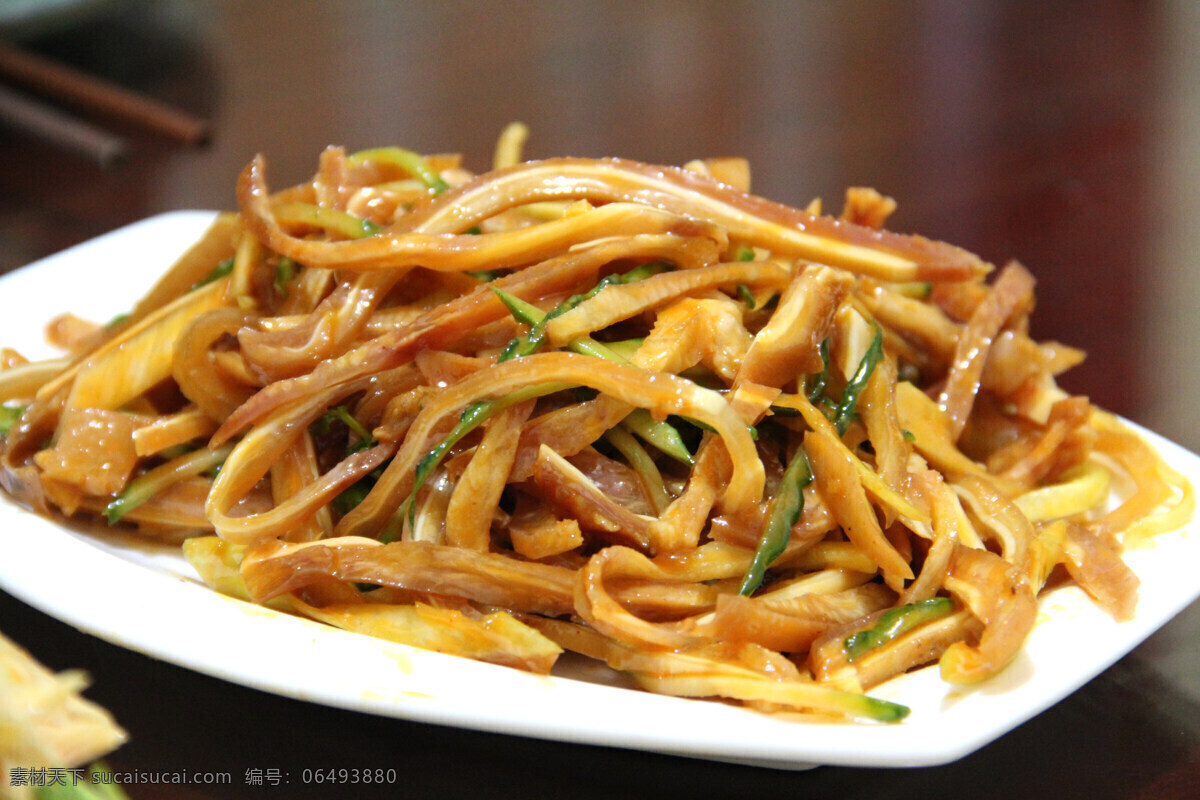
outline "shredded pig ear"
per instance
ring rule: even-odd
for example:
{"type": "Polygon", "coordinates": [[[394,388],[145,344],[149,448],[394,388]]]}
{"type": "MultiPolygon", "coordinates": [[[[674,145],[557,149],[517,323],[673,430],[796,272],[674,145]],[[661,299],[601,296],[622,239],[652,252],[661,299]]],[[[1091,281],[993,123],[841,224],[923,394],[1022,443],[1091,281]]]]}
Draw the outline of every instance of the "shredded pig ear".
{"type": "Polygon", "coordinates": [[[738,286],[772,285],[781,288],[789,281],[792,272],[786,266],[773,262],[736,262],[677,272],[664,273],[632,284],[611,287],[547,323],[546,332],[551,344],[560,346],[580,336],[610,327],[616,323],[662,305],[664,300],[723,286],[738,286]]]}
{"type": "Polygon", "coordinates": [[[984,366],[992,341],[1011,316],[1028,311],[1033,301],[1034,281],[1032,275],[1020,264],[1012,262],[1001,271],[993,288],[975,310],[958,340],[952,364],[938,402],[950,420],[952,436],[956,438],[965,426],[979,388],[984,366]]]}
{"type": "Polygon", "coordinates": [[[426,155],[399,147],[324,150],[311,180],[273,192],[257,156],[237,179],[238,214],[223,214],[126,316],[104,325],[75,319],[54,337],[70,351],[62,358],[28,364],[16,351],[0,350],[0,487],[39,512],[101,518],[144,536],[177,543],[203,581],[217,591],[359,634],[545,674],[566,650],[601,662],[650,692],[722,699],[762,713],[791,712],[854,721],[901,722],[909,709],[865,694],[903,672],[934,667],[960,687],[987,681],[1019,656],[1051,574],[1072,580],[1116,619],[1135,614],[1138,583],[1121,552],[1192,518],[1195,491],[1147,442],[1055,382],[1083,353],[1031,338],[1035,280],[1015,260],[998,271],[962,248],[885,228],[897,203],[868,188],[851,189],[839,218],[750,195],[749,165],[741,158],[696,160],[681,168],[614,159],[521,160],[528,129],[516,123],[502,134],[489,172],[473,176],[457,154],[426,155]]]}
{"type": "Polygon", "coordinates": [[[1016,655],[1037,618],[1037,605],[1035,596],[1018,569],[990,551],[959,547],[952,557],[945,586],[984,626],[977,645],[963,641],[956,642],[946,649],[939,661],[942,677],[949,682],[959,684],[975,684],[993,676],[1009,664],[1016,655]]]}
{"type": "Polygon", "coordinates": [[[504,611],[494,611],[478,616],[457,609],[443,608],[421,603],[407,604],[358,603],[316,607],[292,597],[291,602],[295,612],[338,628],[399,643],[547,675],[562,651],[560,646],[504,611]]]}
{"type": "Polygon", "coordinates": [[[847,221],[817,216],[744,193],[703,174],[684,169],[649,165],[622,159],[584,159],[562,158],[521,164],[481,176],[446,193],[419,218],[423,223],[453,218],[474,220],[496,214],[502,207],[570,196],[601,204],[641,200],[689,218],[713,222],[729,232],[730,238],[769,250],[777,255],[832,265],[893,282],[928,280],[972,281],[986,275],[991,267],[974,255],[944,243],[860,226],[847,221]]]}
{"type": "Polygon", "coordinates": [[[765,477],[750,432],[728,403],[717,393],[669,374],[651,374],[629,366],[570,353],[543,353],[509,361],[473,375],[439,393],[436,401],[427,405],[413,425],[404,444],[366,500],[338,524],[341,535],[360,535],[370,530],[377,534],[414,485],[413,474],[418,462],[428,451],[428,434],[449,415],[460,411],[468,404],[483,397],[502,395],[524,385],[550,385],[563,383],[589,387],[660,415],[679,413],[714,428],[733,456],[735,467],[729,483],[722,492],[723,502],[732,509],[744,508],[761,499],[765,477]]]}
{"type": "Polygon", "coordinates": [[[849,539],[875,562],[893,587],[914,577],[912,568],[885,536],[865,491],[859,481],[853,460],[839,447],[828,433],[814,432],[805,435],[804,445],[811,461],[819,490],[849,539]]]}
{"type": "Polygon", "coordinates": [[[834,314],[852,285],[853,279],[845,272],[823,267],[798,268],[779,302],[777,310],[757,333],[742,365],[739,380],[780,387],[802,375],[817,374],[823,367],[818,348],[830,334],[834,314]]]}
{"type": "Polygon", "coordinates": [[[70,381],[71,389],[67,402],[69,408],[98,408],[116,410],[171,377],[175,343],[191,323],[202,314],[231,305],[232,301],[227,295],[227,279],[223,279],[186,294],[124,330],[115,337],[81,358],[59,376],[42,387],[38,393],[46,398],[70,381]]]}
{"type": "MultiPolygon", "coordinates": [[[[239,184],[239,196],[247,226],[272,250],[307,266],[351,270],[380,270],[419,266],[429,269],[451,271],[510,268],[530,264],[580,244],[613,235],[649,234],[702,229],[706,226],[687,220],[673,212],[629,202],[610,203],[581,214],[572,215],[534,226],[487,234],[425,232],[438,227],[428,224],[420,230],[383,230],[365,237],[340,241],[322,241],[294,237],[283,228],[272,207],[264,177],[265,163],[257,158],[244,172],[239,184]]],[[[460,230],[470,226],[460,219],[460,230]]]]}

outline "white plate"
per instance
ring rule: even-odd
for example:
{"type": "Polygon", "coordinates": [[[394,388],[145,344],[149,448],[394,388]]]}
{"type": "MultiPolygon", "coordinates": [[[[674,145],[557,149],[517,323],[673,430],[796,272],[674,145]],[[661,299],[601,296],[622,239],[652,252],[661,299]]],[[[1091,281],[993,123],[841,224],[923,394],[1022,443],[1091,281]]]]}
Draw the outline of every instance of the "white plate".
{"type": "MultiPolygon", "coordinates": [[[[1042,618],[1016,662],[995,680],[968,692],[944,685],[935,669],[925,669],[886,683],[871,694],[910,706],[912,715],[896,725],[830,723],[767,715],[716,702],[663,697],[625,688],[605,672],[569,660],[562,673],[546,677],[374,640],[230,599],[206,589],[174,548],[154,547],[105,531],[77,529],[35,516],[4,497],[0,502],[0,587],[34,607],[110,642],[220,678],[294,698],[388,716],[487,731],[793,769],[816,765],[917,766],[951,762],[981,747],[1065,697],[1124,655],[1200,595],[1193,566],[1200,558],[1196,526],[1160,537],[1151,547],[1127,554],[1143,583],[1136,619],[1116,624],[1075,588],[1059,589],[1042,598],[1042,618]]],[[[30,355],[52,354],[41,342],[44,322],[65,310],[102,321],[124,310],[210,223],[212,212],[178,212],[155,217],[56,255],[0,279],[0,345],[15,346],[30,355]]],[[[1173,465],[1196,482],[1200,477],[1200,458],[1148,433],[1173,465]]]]}

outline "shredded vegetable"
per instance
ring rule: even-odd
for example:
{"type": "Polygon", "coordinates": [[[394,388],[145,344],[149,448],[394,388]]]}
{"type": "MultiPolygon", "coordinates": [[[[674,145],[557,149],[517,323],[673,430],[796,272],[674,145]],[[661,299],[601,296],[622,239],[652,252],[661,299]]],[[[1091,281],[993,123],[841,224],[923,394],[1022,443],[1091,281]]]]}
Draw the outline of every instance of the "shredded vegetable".
{"type": "Polygon", "coordinates": [[[492,169],[472,174],[457,155],[424,155],[399,147],[323,152],[312,180],[274,191],[265,157],[254,158],[237,181],[238,214],[226,213],[117,325],[88,327],[61,359],[0,369],[0,486],[45,515],[98,516],[146,536],[175,541],[213,589],[351,631],[545,674],[566,650],[603,662],[650,692],[725,699],[765,713],[783,710],[847,720],[901,722],[909,709],[868,694],[895,675],[931,665],[954,684],[980,683],[1007,667],[1035,623],[1039,595],[1071,580],[1118,619],[1134,614],[1138,580],[1121,558],[1122,547],[1184,524],[1195,508],[1192,486],[1115,418],[1057,387],[1056,375],[1083,358],[1077,350],[1030,338],[1034,277],[1016,261],[998,269],[956,246],[886,229],[894,200],[853,188],[839,218],[790,207],[748,193],[749,165],[728,159],[673,168],[617,159],[522,160],[528,131],[518,124],[502,134],[492,169]]]}

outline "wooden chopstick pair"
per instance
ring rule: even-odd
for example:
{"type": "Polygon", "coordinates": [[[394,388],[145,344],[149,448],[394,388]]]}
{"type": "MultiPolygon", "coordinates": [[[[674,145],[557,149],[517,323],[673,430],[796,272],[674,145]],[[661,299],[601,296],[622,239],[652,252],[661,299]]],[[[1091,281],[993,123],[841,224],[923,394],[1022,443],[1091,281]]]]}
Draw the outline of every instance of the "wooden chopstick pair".
{"type": "MultiPolygon", "coordinates": [[[[207,122],[152,99],[16,47],[0,44],[0,77],[47,98],[87,111],[99,118],[129,125],[184,145],[201,145],[209,139],[209,127],[207,122]]],[[[129,147],[122,138],[46,103],[0,86],[0,122],[52,143],[86,158],[104,169],[118,165],[127,155],[129,147]]]]}

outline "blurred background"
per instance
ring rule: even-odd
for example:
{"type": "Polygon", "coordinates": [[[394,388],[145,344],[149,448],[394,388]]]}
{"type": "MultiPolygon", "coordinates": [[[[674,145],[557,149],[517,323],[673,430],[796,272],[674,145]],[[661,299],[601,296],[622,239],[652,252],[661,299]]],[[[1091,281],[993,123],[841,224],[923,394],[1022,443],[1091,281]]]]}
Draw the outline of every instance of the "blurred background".
{"type": "Polygon", "coordinates": [[[398,144],[420,151],[459,151],[476,171],[487,168],[497,134],[512,119],[530,124],[529,157],[617,155],[673,165],[704,156],[741,155],[750,159],[757,193],[797,205],[819,196],[835,212],[848,185],[871,185],[900,201],[890,227],[959,243],[996,263],[1018,258],[1040,279],[1036,335],[1085,347],[1090,359],[1062,381],[1067,387],[1196,449],[1200,442],[1190,418],[1200,379],[1192,360],[1200,282],[1192,263],[1200,231],[1191,223],[1200,195],[1200,5],[1185,1],[1093,0],[1031,4],[993,1],[697,2],[610,0],[603,2],[319,2],[2,0],[0,35],[21,48],[207,120],[212,138],[200,148],[127,129],[127,160],[105,169],[7,124],[0,124],[0,269],[8,269],[145,216],[178,208],[230,208],[237,171],[258,151],[266,154],[276,186],[307,179],[322,147],[398,144]]]}
{"type": "MultiPolygon", "coordinates": [[[[235,176],[257,152],[266,155],[275,187],[309,178],[323,147],[397,144],[423,152],[460,152],[474,171],[488,168],[497,135],[513,119],[531,126],[527,157],[616,155],[674,165],[705,156],[740,155],[751,160],[755,192],[794,205],[819,197],[836,212],[847,186],[871,185],[900,202],[890,228],[951,241],[998,263],[1020,259],[1040,280],[1034,336],[1082,346],[1090,357],[1061,383],[1198,451],[1194,406],[1200,390],[1196,353],[1200,302],[1200,3],[1133,0],[1064,0],[1042,3],[999,0],[677,1],[670,0],[438,1],[0,0],[0,273],[153,214],[179,209],[233,208],[235,176]],[[12,54],[33,55],[154,100],[208,125],[203,144],[155,134],[34,89],[10,69],[12,54]],[[119,139],[124,158],[96,146],[65,149],[30,131],[28,104],[64,112],[119,139]]],[[[1200,606],[1194,607],[1074,697],[990,749],[947,770],[821,772],[807,785],[829,795],[853,779],[861,793],[973,785],[978,796],[1194,797],[1200,774],[1200,685],[1194,663],[1200,606]]],[[[99,676],[96,689],[136,733],[117,761],[140,766],[228,764],[233,749],[265,765],[282,744],[300,755],[363,746],[364,740],[418,768],[425,757],[389,745],[400,734],[464,753],[515,783],[539,776],[544,789],[571,767],[548,773],[520,740],[354,716],[254,693],[99,643],[5,599],[0,619],[60,668],[80,664],[99,676]],[[216,736],[184,735],[171,720],[191,715],[216,736]]],[[[634,782],[598,749],[556,746],[597,780],[594,793],[624,794],[634,782]]],[[[628,756],[650,775],[691,774],[741,787],[746,771],[628,756]]],[[[474,797],[473,771],[441,776],[474,797]]],[[[20,298],[0,297],[0,314],[14,313],[20,298]]],[[[120,264],[95,265],[120,280],[120,264]]]]}

